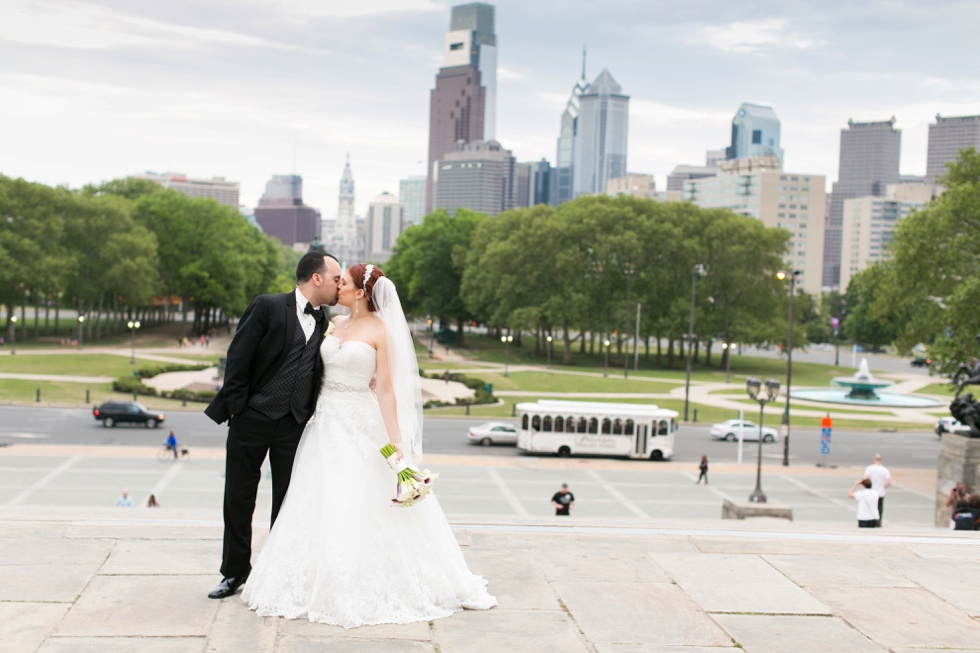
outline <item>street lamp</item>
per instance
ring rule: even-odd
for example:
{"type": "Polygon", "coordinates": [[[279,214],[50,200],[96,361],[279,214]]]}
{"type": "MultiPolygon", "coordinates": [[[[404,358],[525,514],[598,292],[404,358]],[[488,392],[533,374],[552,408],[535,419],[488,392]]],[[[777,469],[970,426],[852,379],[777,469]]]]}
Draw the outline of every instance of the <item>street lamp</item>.
{"type": "Polygon", "coordinates": [[[77,339],[78,343],[78,350],[83,350],[83,328],[85,320],[85,316],[80,314],[77,318],[78,324],[78,335],[77,339]]]}
{"type": "Polygon", "coordinates": [[[628,377],[628,365],[629,361],[628,350],[629,340],[628,336],[630,319],[630,300],[631,280],[634,273],[633,267],[628,262],[624,270],[624,275],[626,279],[626,300],[625,327],[623,331],[623,337],[624,345],[623,349],[624,363],[624,379],[628,377]]]}
{"type": "Polygon", "coordinates": [[[547,364],[547,368],[550,369],[551,367],[551,349],[552,345],[553,337],[549,335],[546,338],[546,348],[547,364]]]}
{"type": "Polygon", "coordinates": [[[690,313],[688,339],[685,392],[684,411],[684,421],[688,421],[689,392],[694,335],[693,333],[697,277],[705,276],[705,267],[701,264],[696,264],[692,270],[691,296],[690,303],[690,313]]]}
{"type": "Polygon", "coordinates": [[[605,356],[604,371],[603,376],[608,377],[609,352],[610,341],[608,338],[603,341],[603,343],[605,350],[605,356]]]}
{"type": "Polygon", "coordinates": [[[509,335],[507,336],[501,336],[501,341],[505,346],[505,363],[503,375],[505,377],[509,377],[508,371],[508,367],[509,345],[513,340],[513,336],[509,335]]]}
{"type": "Polygon", "coordinates": [[[761,394],[762,383],[757,379],[751,377],[746,380],[746,389],[750,398],[758,402],[760,406],[758,441],[757,469],[756,486],[749,498],[749,502],[760,503],[766,503],[767,499],[761,487],[761,460],[763,437],[763,411],[765,404],[776,399],[779,393],[780,385],[778,380],[770,378],[765,381],[765,395],[761,394]]]}
{"type": "Polygon", "coordinates": [[[18,321],[18,317],[16,315],[12,315],[9,319],[9,329],[11,344],[11,355],[16,355],[16,322],[18,321]]]}
{"type": "Polygon", "coordinates": [[[783,466],[789,466],[790,416],[790,407],[792,363],[792,338],[794,317],[793,308],[793,302],[796,289],[796,278],[801,275],[801,271],[795,270],[789,275],[781,271],[775,276],[782,281],[788,277],[790,281],[789,290],[788,328],[787,339],[787,383],[784,404],[784,410],[782,419],[783,441],[783,466]]]}
{"type": "Polygon", "coordinates": [[[131,331],[131,348],[132,346],[130,364],[135,364],[135,337],[136,331],[141,326],[139,321],[130,321],[126,324],[131,331]]]}
{"type": "Polygon", "coordinates": [[[730,382],[730,362],[732,351],[735,347],[735,343],[724,342],[721,346],[725,352],[726,366],[726,384],[730,382]]]}

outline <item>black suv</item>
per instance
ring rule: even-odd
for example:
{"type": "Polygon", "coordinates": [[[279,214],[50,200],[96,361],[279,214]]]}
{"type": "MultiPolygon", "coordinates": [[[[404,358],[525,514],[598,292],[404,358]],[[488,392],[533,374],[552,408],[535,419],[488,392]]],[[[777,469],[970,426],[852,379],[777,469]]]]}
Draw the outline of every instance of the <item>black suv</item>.
{"type": "Polygon", "coordinates": [[[918,357],[913,359],[910,363],[911,366],[918,367],[929,367],[932,363],[932,359],[925,357],[918,357]]]}
{"type": "Polygon", "coordinates": [[[164,414],[151,411],[141,403],[136,402],[108,401],[93,409],[93,416],[96,421],[101,421],[105,427],[113,427],[120,423],[144,424],[147,428],[155,428],[164,421],[164,414]]]}

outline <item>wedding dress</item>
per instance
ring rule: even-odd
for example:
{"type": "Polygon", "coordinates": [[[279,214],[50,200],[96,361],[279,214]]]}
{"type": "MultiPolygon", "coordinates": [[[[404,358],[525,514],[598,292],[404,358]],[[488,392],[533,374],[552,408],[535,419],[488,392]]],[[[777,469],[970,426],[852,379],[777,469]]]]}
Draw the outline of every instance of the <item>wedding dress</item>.
{"type": "Polygon", "coordinates": [[[342,342],[332,335],[323,340],[320,353],[324,361],[325,377],[315,411],[304,432],[297,449],[289,489],[274,526],[246,584],[241,598],[260,615],[307,619],[350,628],[366,624],[407,623],[444,617],[463,609],[490,609],[497,601],[487,592],[485,579],[471,573],[434,493],[412,507],[391,507],[397,477],[378,451],[388,440],[379,405],[368,385],[375,373],[376,349],[364,342],[353,340],[342,342]]]}

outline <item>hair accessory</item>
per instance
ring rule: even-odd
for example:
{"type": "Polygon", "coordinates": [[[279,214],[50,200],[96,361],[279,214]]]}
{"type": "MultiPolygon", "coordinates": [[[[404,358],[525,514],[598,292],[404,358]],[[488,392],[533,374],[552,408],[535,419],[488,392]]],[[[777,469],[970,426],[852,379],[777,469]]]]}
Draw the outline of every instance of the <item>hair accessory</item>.
{"type": "Polygon", "coordinates": [[[367,286],[370,279],[372,273],[375,267],[371,263],[366,266],[363,282],[363,288],[367,293],[367,286]]]}

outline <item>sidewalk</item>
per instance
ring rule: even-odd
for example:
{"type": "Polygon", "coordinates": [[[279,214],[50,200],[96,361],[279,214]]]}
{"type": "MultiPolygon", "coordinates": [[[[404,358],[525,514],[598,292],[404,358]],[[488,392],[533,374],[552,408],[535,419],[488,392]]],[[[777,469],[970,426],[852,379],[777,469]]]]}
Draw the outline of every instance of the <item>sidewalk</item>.
{"type": "Polygon", "coordinates": [[[980,540],[973,534],[922,528],[868,530],[764,520],[740,522],[667,522],[655,527],[633,527],[547,517],[533,524],[460,520],[453,526],[471,568],[486,577],[501,606],[489,612],[466,612],[428,623],[353,629],[254,616],[237,597],[216,602],[205,597],[218,578],[215,569],[221,553],[221,524],[206,511],[126,511],[5,508],[0,514],[0,646],[5,653],[157,653],[297,653],[309,651],[354,652],[503,652],[701,653],[742,650],[754,653],[912,651],[947,649],[980,652],[980,596],[973,581],[980,576],[980,540]]]}

